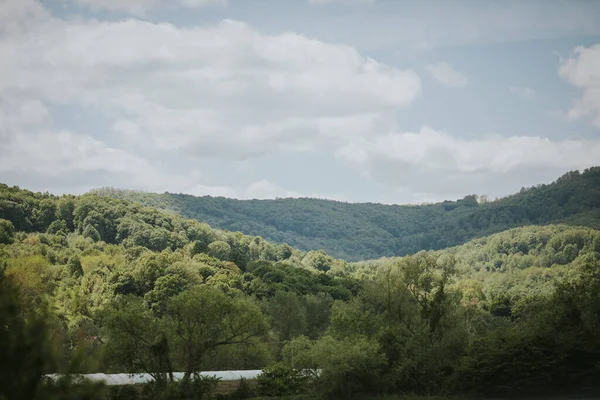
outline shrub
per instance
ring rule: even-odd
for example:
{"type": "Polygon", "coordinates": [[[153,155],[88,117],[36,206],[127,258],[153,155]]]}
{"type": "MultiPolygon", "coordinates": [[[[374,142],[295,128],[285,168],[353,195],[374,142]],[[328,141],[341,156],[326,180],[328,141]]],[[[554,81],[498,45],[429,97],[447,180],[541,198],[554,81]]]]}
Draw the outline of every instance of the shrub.
{"type": "Polygon", "coordinates": [[[299,371],[281,364],[277,364],[269,368],[265,368],[262,374],[257,377],[258,390],[261,395],[268,396],[280,396],[296,394],[306,391],[308,382],[310,378],[306,375],[299,371]]]}

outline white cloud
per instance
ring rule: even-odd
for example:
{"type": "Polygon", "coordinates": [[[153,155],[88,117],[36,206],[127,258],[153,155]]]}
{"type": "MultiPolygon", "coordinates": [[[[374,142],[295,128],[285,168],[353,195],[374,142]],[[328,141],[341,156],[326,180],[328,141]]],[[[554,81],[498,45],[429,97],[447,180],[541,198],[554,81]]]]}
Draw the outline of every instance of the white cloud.
{"type": "Polygon", "coordinates": [[[100,186],[114,186],[136,188],[143,188],[156,191],[175,190],[179,187],[188,187],[193,176],[175,175],[164,172],[160,164],[151,162],[141,157],[118,148],[111,147],[88,135],[77,134],[67,131],[50,131],[42,130],[33,134],[24,133],[14,136],[0,144],[0,173],[4,176],[12,175],[22,179],[24,183],[35,186],[43,182],[47,191],[51,189],[57,192],[69,191],[78,193],[100,186]]]}
{"type": "Polygon", "coordinates": [[[222,4],[226,4],[226,0],[140,0],[70,0],[79,5],[88,7],[93,10],[122,11],[133,15],[142,16],[151,10],[163,7],[181,6],[191,8],[195,8],[209,5],[222,4]]]}
{"type": "Polygon", "coordinates": [[[236,193],[234,197],[245,199],[267,199],[308,197],[315,198],[328,199],[342,201],[347,201],[347,197],[341,194],[335,193],[325,193],[311,192],[303,193],[296,191],[287,189],[265,179],[258,181],[251,184],[243,190],[236,193]]]}
{"type": "Polygon", "coordinates": [[[287,190],[267,180],[262,180],[252,183],[245,191],[245,196],[243,196],[247,198],[268,199],[283,198],[292,197],[301,197],[300,193],[293,191],[287,190]]]}
{"type": "Polygon", "coordinates": [[[414,44],[413,47],[415,49],[422,52],[429,51],[433,49],[437,46],[435,42],[431,42],[426,40],[422,40],[414,44]]]}
{"type": "Polygon", "coordinates": [[[467,85],[469,81],[466,75],[461,72],[456,70],[453,66],[446,62],[440,62],[440,63],[428,65],[427,68],[433,78],[441,84],[447,87],[459,87],[467,85]]]}
{"type": "Polygon", "coordinates": [[[376,0],[309,0],[307,1],[311,4],[325,4],[336,3],[347,4],[368,3],[372,3],[376,0]]]}
{"type": "Polygon", "coordinates": [[[162,150],[184,150],[202,155],[206,149],[215,157],[223,154],[214,153],[213,146],[220,146],[222,153],[232,155],[274,150],[300,141],[307,145],[318,146],[320,139],[310,135],[302,139],[288,128],[301,122],[308,127],[331,120],[353,123],[358,115],[386,112],[409,105],[420,93],[419,77],[412,71],[393,68],[362,56],[350,47],[328,44],[293,34],[274,36],[262,35],[243,23],[227,21],[212,27],[183,29],[167,24],[155,24],[133,20],[118,22],[69,22],[50,20],[39,28],[0,43],[4,64],[0,85],[6,92],[17,91],[51,104],[79,104],[113,121],[112,127],[116,134],[131,138],[130,142],[162,150]]]}
{"type": "MultiPolygon", "coordinates": [[[[562,171],[587,168],[596,164],[600,158],[600,140],[564,140],[554,141],[547,138],[531,136],[515,136],[509,137],[491,136],[474,139],[455,137],[447,133],[424,127],[420,132],[392,132],[385,135],[351,143],[337,151],[336,157],[375,180],[393,186],[405,188],[413,192],[434,193],[443,198],[445,194],[460,192],[457,188],[470,186],[472,191],[478,189],[485,193],[496,195],[510,193],[510,189],[524,172],[533,177],[540,174],[546,179],[555,178],[562,171]]],[[[533,180],[530,184],[540,183],[533,180]]]]}
{"type": "Polygon", "coordinates": [[[197,196],[206,196],[221,197],[234,198],[238,197],[238,193],[233,187],[225,186],[217,186],[203,185],[199,184],[194,186],[185,193],[197,196]]]}
{"type": "MultiPolygon", "coordinates": [[[[333,151],[350,138],[368,135],[389,125],[396,111],[414,102],[420,94],[420,78],[412,71],[391,67],[364,56],[349,46],[330,44],[295,34],[265,35],[240,22],[226,21],[211,26],[186,28],[131,19],[114,22],[78,19],[64,20],[53,17],[37,2],[24,0],[17,5],[0,3],[0,27],[6,34],[0,36],[0,129],[4,146],[0,147],[3,176],[23,179],[23,174],[35,175],[39,183],[46,174],[63,173],[62,185],[69,181],[68,176],[95,169],[98,174],[114,174],[135,189],[181,190],[232,194],[222,187],[205,185],[198,163],[213,159],[242,159],[283,151],[333,151]],[[94,119],[94,130],[66,129],[51,111],[57,107],[70,114],[84,113],[94,119]],[[26,135],[55,150],[42,155],[40,147],[30,148],[26,135]],[[179,164],[180,173],[159,173],[160,167],[179,164]],[[64,147],[75,154],[87,154],[85,161],[59,148],[70,140],[75,147],[64,147]],[[139,179],[123,177],[139,173],[139,179]],[[40,156],[39,167],[31,167],[40,156]]],[[[264,185],[249,189],[269,192],[264,185]]]]}
{"type": "Polygon", "coordinates": [[[509,89],[511,93],[513,93],[524,99],[533,99],[535,96],[535,92],[532,88],[528,87],[520,86],[511,86],[509,89]]]}
{"type": "MultiPolygon", "coordinates": [[[[593,165],[600,157],[598,141],[553,141],[537,137],[488,137],[476,139],[461,138],[427,128],[417,133],[402,132],[396,125],[396,113],[418,100],[421,90],[419,76],[411,70],[389,66],[363,55],[350,46],[331,44],[293,33],[266,35],[241,22],[227,21],[208,26],[180,27],[131,19],[111,21],[55,18],[35,1],[0,2],[0,173],[2,180],[39,190],[72,191],[76,192],[99,186],[111,186],[245,198],[264,198],[310,196],[346,200],[346,196],[296,190],[296,186],[283,187],[265,171],[286,166],[262,166],[263,170],[244,174],[234,170],[239,163],[253,163],[253,157],[309,152],[315,157],[335,157],[379,183],[427,198],[484,187],[510,192],[509,187],[523,171],[532,180],[539,169],[557,176],[565,170],[593,165]],[[75,128],[65,122],[64,115],[82,116],[84,123],[75,128]]],[[[597,80],[591,49],[584,49],[561,65],[561,76],[583,89],[586,102],[575,104],[573,115],[598,115],[597,80]]],[[[428,68],[434,77],[447,86],[467,85],[468,79],[444,62],[428,68]]],[[[124,5],[150,4],[134,0],[124,5]]]]}
{"type": "Polygon", "coordinates": [[[216,197],[223,197],[243,199],[266,199],[289,198],[309,197],[314,198],[323,198],[341,201],[347,201],[346,196],[334,193],[325,194],[314,192],[302,193],[284,188],[277,184],[265,179],[263,179],[252,183],[244,187],[237,189],[230,186],[218,186],[196,185],[186,193],[199,196],[209,195],[216,197]]]}
{"type": "Polygon", "coordinates": [[[360,165],[368,164],[374,159],[384,159],[438,172],[456,172],[460,173],[485,172],[506,172],[514,168],[526,166],[572,168],[583,168],[594,164],[600,158],[600,140],[590,141],[569,140],[553,141],[547,138],[524,136],[514,136],[508,137],[494,136],[478,139],[467,139],[455,137],[425,126],[420,132],[393,132],[370,140],[353,143],[339,150],[337,156],[360,165]]]}
{"type": "Polygon", "coordinates": [[[559,75],[573,85],[583,90],[582,97],[576,100],[571,108],[567,113],[567,117],[571,119],[578,119],[589,116],[597,127],[600,127],[600,43],[590,47],[580,47],[576,48],[573,55],[569,58],[562,60],[559,69],[559,75]]]}

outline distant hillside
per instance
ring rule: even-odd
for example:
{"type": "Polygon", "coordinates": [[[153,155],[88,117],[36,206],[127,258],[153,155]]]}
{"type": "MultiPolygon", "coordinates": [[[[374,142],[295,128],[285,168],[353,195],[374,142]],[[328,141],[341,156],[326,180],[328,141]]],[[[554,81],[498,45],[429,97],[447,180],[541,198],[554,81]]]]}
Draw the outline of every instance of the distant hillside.
{"type": "Polygon", "coordinates": [[[447,201],[431,205],[412,206],[386,205],[367,203],[358,204],[305,198],[268,200],[239,200],[208,196],[200,197],[173,193],[154,194],[107,188],[97,189],[94,193],[140,203],[144,205],[177,212],[184,216],[208,223],[213,227],[260,236],[269,241],[288,244],[305,250],[322,249],[333,256],[350,260],[374,259],[384,256],[399,256],[429,249],[441,249],[457,245],[476,237],[484,236],[518,226],[560,223],[600,228],[600,167],[593,167],[582,172],[576,171],[567,173],[551,184],[522,189],[518,194],[492,202],[478,202],[476,195],[469,196],[457,201],[447,201]]]}

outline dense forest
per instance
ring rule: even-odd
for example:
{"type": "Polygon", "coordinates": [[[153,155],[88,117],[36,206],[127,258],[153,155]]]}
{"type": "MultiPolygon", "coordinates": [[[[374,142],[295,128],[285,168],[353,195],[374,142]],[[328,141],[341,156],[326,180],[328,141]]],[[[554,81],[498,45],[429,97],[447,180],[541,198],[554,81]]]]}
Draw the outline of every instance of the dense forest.
{"type": "Polygon", "coordinates": [[[353,261],[412,254],[418,251],[442,249],[464,243],[472,238],[484,236],[518,226],[562,223],[600,228],[600,166],[581,171],[569,172],[552,184],[523,189],[517,194],[494,201],[487,201],[484,196],[471,195],[457,201],[445,201],[437,204],[413,206],[386,205],[369,203],[357,204],[307,198],[266,200],[239,200],[208,196],[196,197],[190,195],[166,193],[160,194],[105,188],[94,190],[96,194],[124,199],[160,209],[174,211],[185,217],[205,222],[218,228],[260,236],[271,242],[288,244],[303,250],[322,249],[332,256],[353,261]]]}
{"type": "MultiPolygon", "coordinates": [[[[215,229],[204,223],[115,198],[91,194],[61,197],[0,185],[0,399],[139,399],[209,399],[218,382],[196,376],[197,371],[228,369],[264,369],[264,373],[252,384],[242,381],[233,393],[217,395],[228,399],[260,397],[347,398],[353,395],[477,395],[500,396],[569,392],[595,389],[600,373],[600,230],[564,224],[521,227],[479,238],[453,248],[348,264],[319,250],[307,252],[252,236],[215,229]],[[154,375],[155,383],[139,388],[130,387],[104,388],[66,378],[55,383],[42,379],[43,373],[146,372],[154,375]],[[173,382],[173,371],[185,372],[182,382],[173,382]]],[[[533,189],[489,205],[452,203],[408,208],[416,216],[428,209],[435,216],[442,209],[458,221],[470,219],[468,210],[514,210],[509,204],[532,204],[528,220],[546,222],[577,217],[585,225],[584,214],[598,206],[598,169],[580,174],[572,173],[549,186],[533,189]]],[[[324,202],[345,208],[352,205],[324,202]]]]}

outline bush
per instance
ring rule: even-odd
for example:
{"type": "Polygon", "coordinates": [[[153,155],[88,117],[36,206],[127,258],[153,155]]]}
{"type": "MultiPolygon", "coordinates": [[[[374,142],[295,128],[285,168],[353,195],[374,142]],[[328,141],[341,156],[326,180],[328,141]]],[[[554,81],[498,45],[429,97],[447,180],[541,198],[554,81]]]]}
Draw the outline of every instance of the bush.
{"type": "Polygon", "coordinates": [[[145,385],[141,391],[138,400],[204,400],[211,397],[220,380],[219,378],[205,377],[195,375],[189,382],[168,382],[165,387],[154,383],[145,385]]]}
{"type": "Polygon", "coordinates": [[[308,376],[299,371],[281,364],[277,364],[269,368],[265,368],[262,374],[257,377],[258,390],[261,395],[268,396],[282,396],[302,393],[302,392],[306,391],[308,383],[310,379],[308,376]]]}
{"type": "Polygon", "coordinates": [[[104,385],[101,383],[91,382],[78,379],[71,376],[65,376],[55,381],[47,379],[42,379],[35,396],[34,400],[105,400],[104,385]]]}
{"type": "Polygon", "coordinates": [[[123,386],[112,386],[107,388],[106,400],[137,400],[140,398],[139,394],[140,390],[136,387],[131,385],[127,385],[123,386]]]}
{"type": "Polygon", "coordinates": [[[229,399],[234,400],[243,400],[252,398],[256,396],[255,390],[250,386],[245,378],[241,378],[239,382],[237,389],[232,393],[230,394],[229,399]]]}

